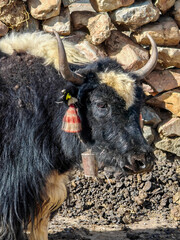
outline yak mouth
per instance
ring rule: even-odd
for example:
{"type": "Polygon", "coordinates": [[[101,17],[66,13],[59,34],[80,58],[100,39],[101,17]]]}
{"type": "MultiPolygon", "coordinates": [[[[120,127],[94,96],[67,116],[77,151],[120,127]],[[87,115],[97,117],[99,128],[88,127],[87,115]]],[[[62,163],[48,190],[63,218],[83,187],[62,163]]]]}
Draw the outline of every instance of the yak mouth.
{"type": "Polygon", "coordinates": [[[97,147],[99,148],[93,149],[93,150],[96,155],[96,156],[98,163],[102,166],[113,167],[115,170],[115,172],[121,172],[125,175],[132,175],[140,173],[150,172],[153,168],[155,157],[153,153],[152,152],[145,154],[134,155],[128,154],[121,154],[116,151],[118,150],[113,150],[97,147]]]}
{"type": "Polygon", "coordinates": [[[148,172],[152,170],[154,163],[155,156],[154,155],[152,152],[148,152],[146,153],[136,154],[132,154],[128,155],[125,161],[123,168],[124,172],[126,172],[128,174],[134,174],[148,172]]]}

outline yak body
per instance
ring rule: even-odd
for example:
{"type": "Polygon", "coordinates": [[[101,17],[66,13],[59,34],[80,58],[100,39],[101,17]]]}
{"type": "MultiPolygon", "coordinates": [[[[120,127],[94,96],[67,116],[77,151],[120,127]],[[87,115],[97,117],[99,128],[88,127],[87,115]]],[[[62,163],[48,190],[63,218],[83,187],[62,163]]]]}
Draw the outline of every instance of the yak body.
{"type": "MultiPolygon", "coordinates": [[[[81,153],[89,148],[96,152],[98,160],[129,173],[140,172],[144,170],[144,163],[140,159],[142,155],[146,157],[147,164],[146,171],[152,167],[152,152],[143,137],[139,123],[139,119],[142,97],[142,90],[136,83],[133,76],[124,72],[117,62],[108,58],[82,65],[74,64],[69,65],[72,71],[78,71],[84,78],[84,83],[78,86],[68,82],[58,73],[57,60],[57,54],[47,54],[45,40],[41,50],[33,52],[30,34],[28,41],[27,34],[18,35],[19,43],[10,37],[0,41],[0,166],[0,210],[1,240],[24,240],[24,230],[30,230],[30,240],[47,240],[47,225],[50,213],[56,210],[63,202],[67,194],[66,189],[67,173],[70,169],[81,161],[81,153]],[[82,130],[79,134],[73,133],[67,133],[61,130],[63,118],[68,108],[66,100],[61,101],[63,89],[78,99],[77,106],[82,125],[82,130]],[[26,38],[24,42],[19,40],[26,38]]],[[[39,41],[39,45],[42,44],[41,38],[51,38],[54,44],[49,43],[48,48],[57,52],[55,39],[49,34],[36,33],[33,41],[39,41]]],[[[74,52],[74,56],[77,61],[78,57],[74,52]]],[[[39,49],[37,43],[35,48],[39,49]]]]}

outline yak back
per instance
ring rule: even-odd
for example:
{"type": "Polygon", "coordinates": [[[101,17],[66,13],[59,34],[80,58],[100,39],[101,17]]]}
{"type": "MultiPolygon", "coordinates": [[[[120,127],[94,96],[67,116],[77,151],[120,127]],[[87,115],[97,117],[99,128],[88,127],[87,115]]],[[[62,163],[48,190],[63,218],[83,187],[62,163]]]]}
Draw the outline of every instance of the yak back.
{"type": "MultiPolygon", "coordinates": [[[[65,104],[57,104],[56,102],[61,94],[61,91],[67,84],[58,73],[51,65],[45,66],[42,59],[34,57],[25,53],[14,53],[10,56],[1,53],[0,64],[0,157],[0,176],[1,174],[0,193],[1,199],[0,206],[0,210],[3,214],[4,222],[8,222],[18,217],[19,221],[25,221],[24,224],[26,225],[31,213],[34,213],[35,206],[42,201],[41,196],[42,196],[47,176],[55,169],[62,173],[70,169],[78,160],[77,155],[80,153],[74,154],[72,158],[65,156],[61,148],[61,124],[66,108],[65,104]],[[29,204],[27,208],[27,201],[29,204]]],[[[71,136],[71,147],[78,150],[77,141],[75,137],[71,136]]]]}

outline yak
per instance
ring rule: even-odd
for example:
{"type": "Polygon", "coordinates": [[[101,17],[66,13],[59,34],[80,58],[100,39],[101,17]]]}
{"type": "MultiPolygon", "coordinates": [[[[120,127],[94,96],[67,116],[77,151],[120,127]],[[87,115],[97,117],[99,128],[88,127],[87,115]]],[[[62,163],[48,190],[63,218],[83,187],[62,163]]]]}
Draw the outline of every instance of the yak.
{"type": "Polygon", "coordinates": [[[148,35],[152,48],[152,53],[150,58],[143,68],[132,72],[126,72],[117,61],[109,58],[103,58],[93,62],[88,62],[72,43],[61,39],[57,33],[52,34],[40,32],[22,33],[10,34],[0,40],[0,240],[24,240],[27,236],[31,240],[48,240],[47,226],[50,215],[58,209],[67,196],[67,190],[66,186],[70,169],[81,164],[81,154],[90,148],[95,154],[98,161],[122,171],[126,174],[132,174],[150,171],[153,165],[154,159],[153,151],[144,138],[139,122],[143,97],[143,93],[140,81],[154,69],[157,61],[157,48],[153,39],[148,35]]]}

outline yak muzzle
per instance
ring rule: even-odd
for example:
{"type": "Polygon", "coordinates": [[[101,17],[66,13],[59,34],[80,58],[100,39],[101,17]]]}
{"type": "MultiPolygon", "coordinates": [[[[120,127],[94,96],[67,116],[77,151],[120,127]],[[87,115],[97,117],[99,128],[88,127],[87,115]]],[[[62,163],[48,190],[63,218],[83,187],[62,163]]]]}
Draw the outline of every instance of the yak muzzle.
{"type": "Polygon", "coordinates": [[[154,163],[154,161],[155,157],[153,153],[144,154],[144,153],[142,154],[132,155],[128,156],[128,160],[125,164],[123,168],[124,172],[127,174],[135,174],[144,172],[148,172],[152,170],[154,163]]]}

